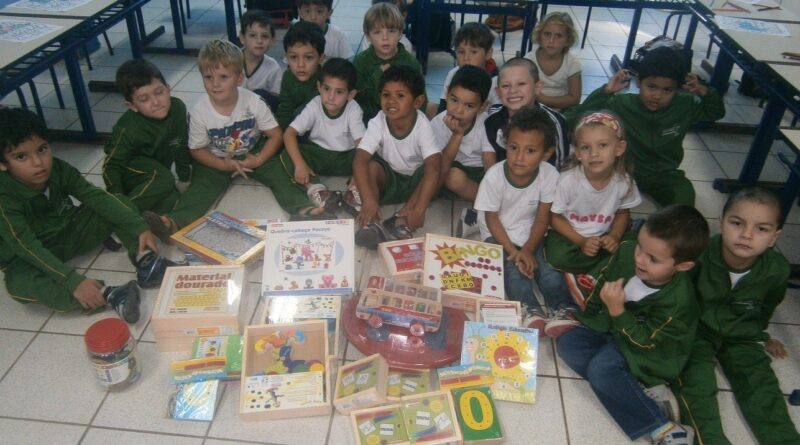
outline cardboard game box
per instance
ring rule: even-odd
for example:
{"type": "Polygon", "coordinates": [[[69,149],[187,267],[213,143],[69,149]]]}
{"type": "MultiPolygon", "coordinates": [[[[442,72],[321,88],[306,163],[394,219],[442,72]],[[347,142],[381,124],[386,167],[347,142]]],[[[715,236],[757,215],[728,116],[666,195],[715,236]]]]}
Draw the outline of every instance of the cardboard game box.
{"type": "Polygon", "coordinates": [[[205,261],[211,264],[242,264],[259,257],[264,248],[265,231],[245,223],[222,212],[215,211],[204,216],[173,234],[171,238],[180,247],[198,256],[205,261]]]}
{"type": "Polygon", "coordinates": [[[494,399],[531,404],[536,402],[536,374],[538,359],[538,330],[534,329],[487,324],[469,321],[465,323],[462,345],[461,365],[490,365],[494,381],[491,386],[494,399]]]}
{"type": "Polygon", "coordinates": [[[262,281],[262,296],[281,295],[303,295],[307,294],[328,295],[340,295],[353,292],[354,272],[354,238],[353,219],[341,220],[278,222],[269,224],[267,229],[262,281]]]}
{"type": "Polygon", "coordinates": [[[317,319],[324,319],[328,324],[329,350],[332,357],[338,357],[340,338],[339,331],[342,295],[280,295],[276,296],[266,297],[256,324],[264,324],[285,323],[317,319]]]}
{"type": "Polygon", "coordinates": [[[425,235],[423,284],[447,292],[468,296],[474,296],[504,298],[503,250],[500,245],[457,238],[429,233],[425,235]]]}
{"type": "Polygon", "coordinates": [[[378,353],[362,359],[339,367],[334,395],[334,405],[339,413],[346,414],[356,409],[376,406],[387,402],[388,363],[378,353]]]}
{"type": "Polygon", "coordinates": [[[419,282],[422,273],[424,258],[423,251],[424,237],[410,239],[390,241],[379,243],[378,250],[386,270],[390,277],[397,280],[415,282],[419,282]]]}

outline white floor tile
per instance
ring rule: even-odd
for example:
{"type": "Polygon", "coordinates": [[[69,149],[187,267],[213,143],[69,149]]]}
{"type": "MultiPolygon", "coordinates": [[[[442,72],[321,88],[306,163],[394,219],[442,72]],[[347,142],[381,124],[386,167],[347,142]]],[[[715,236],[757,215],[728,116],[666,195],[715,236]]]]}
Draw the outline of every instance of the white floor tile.
{"type": "Polygon", "coordinates": [[[511,445],[545,444],[552,445],[568,443],[563,408],[563,396],[558,379],[545,377],[538,377],[537,382],[537,399],[535,405],[529,405],[504,401],[495,401],[505,438],[503,443],[511,445]]]}
{"type": "Polygon", "coordinates": [[[687,177],[691,180],[709,180],[709,178],[715,178],[722,177],[724,173],[716,162],[710,152],[703,150],[685,150],[683,162],[681,163],[680,168],[685,171],[687,177]]]}
{"type": "Polygon", "coordinates": [[[77,169],[82,173],[89,173],[95,165],[103,159],[104,155],[102,148],[95,146],[88,146],[84,144],[60,143],[52,143],[54,156],[68,163],[77,169]]]}
{"type": "Polygon", "coordinates": [[[174,435],[152,434],[92,427],[94,428],[90,428],[81,444],[86,445],[102,445],[110,443],[117,445],[133,445],[149,443],[157,443],[161,445],[203,445],[203,439],[199,438],[183,437],[174,435]]]}
{"type": "Polygon", "coordinates": [[[79,336],[56,335],[42,333],[37,336],[15,365],[0,383],[0,397],[4,402],[0,407],[0,416],[74,423],[88,424],[107,393],[97,383],[86,354],[83,338],[79,336]]]}
{"type": "Polygon", "coordinates": [[[25,304],[17,302],[11,298],[8,291],[4,285],[0,287],[0,328],[7,329],[19,329],[33,331],[38,331],[53,313],[53,311],[39,304],[25,304]]]}
{"type": "Polygon", "coordinates": [[[713,152],[720,152],[718,151],[748,153],[753,137],[749,135],[744,135],[730,134],[711,132],[703,132],[698,134],[709,150],[713,152]]]}
{"type": "Polygon", "coordinates": [[[692,183],[696,193],[695,206],[703,216],[710,218],[717,218],[721,215],[724,204],[727,198],[727,196],[712,188],[712,182],[692,181],[692,183]]]}
{"type": "MultiPolygon", "coordinates": [[[[743,153],[725,152],[713,152],[712,154],[722,168],[728,178],[738,178],[742,167],[744,165],[747,155],[743,153]]],[[[768,156],[758,179],[762,181],[774,181],[785,182],[788,177],[788,171],[777,159],[772,156],[768,156]]]]}
{"type": "Polygon", "coordinates": [[[42,445],[53,445],[56,437],[59,444],[66,445],[78,445],[85,430],[84,426],[50,423],[35,421],[0,418],[0,429],[3,433],[3,442],[11,444],[42,445]]]}
{"type": "Polygon", "coordinates": [[[0,334],[3,338],[4,348],[0,349],[0,376],[3,376],[8,369],[13,365],[20,355],[28,346],[35,333],[28,331],[24,331],[2,330],[0,334]]]}

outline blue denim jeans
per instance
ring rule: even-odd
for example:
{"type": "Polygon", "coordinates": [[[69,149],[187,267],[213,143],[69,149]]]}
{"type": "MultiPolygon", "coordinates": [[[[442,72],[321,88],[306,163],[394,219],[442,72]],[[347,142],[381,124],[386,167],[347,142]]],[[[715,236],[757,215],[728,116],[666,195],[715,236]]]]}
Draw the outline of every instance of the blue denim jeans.
{"type": "Polygon", "coordinates": [[[563,334],[557,341],[558,354],[567,364],[573,370],[588,381],[592,389],[607,411],[630,439],[635,440],[653,431],[669,421],[652,399],[645,394],[639,382],[631,372],[627,362],[610,334],[597,332],[584,326],[579,327],[563,334]]]}
{"type": "MultiPolygon", "coordinates": [[[[504,282],[505,292],[509,299],[517,301],[544,312],[533,292],[534,280],[538,285],[540,290],[544,297],[546,306],[553,311],[564,308],[576,308],[571,296],[562,272],[555,269],[545,261],[543,250],[543,243],[541,243],[534,255],[538,265],[535,271],[533,279],[527,277],[521,273],[513,262],[508,260],[508,255],[504,252],[503,258],[504,262],[504,282]]],[[[484,241],[492,243],[498,243],[492,236],[484,241]]]]}

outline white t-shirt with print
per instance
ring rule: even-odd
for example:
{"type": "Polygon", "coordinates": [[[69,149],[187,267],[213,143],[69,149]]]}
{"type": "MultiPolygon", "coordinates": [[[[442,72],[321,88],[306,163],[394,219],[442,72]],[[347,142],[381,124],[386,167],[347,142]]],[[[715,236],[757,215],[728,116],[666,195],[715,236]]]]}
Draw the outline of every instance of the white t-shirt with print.
{"type": "Polygon", "coordinates": [[[250,76],[245,76],[244,87],[251,91],[259,89],[263,89],[275,94],[279,94],[282,80],[283,70],[279,63],[273,58],[265,54],[262,62],[250,76]]]}
{"type": "Polygon", "coordinates": [[[641,203],[641,197],[638,189],[632,181],[615,173],[605,188],[598,190],[593,187],[586,177],[582,166],[578,166],[561,173],[551,211],[561,215],[568,220],[573,229],[582,236],[586,237],[603,235],[609,231],[615,215],[619,209],[629,209],[635,207],[641,203]]]}
{"type": "Polygon", "coordinates": [[[421,111],[417,110],[417,115],[415,123],[406,135],[393,135],[387,124],[386,117],[382,110],[375,117],[369,121],[366,132],[360,143],[358,148],[366,151],[371,154],[377,154],[388,163],[392,170],[401,174],[410,176],[423,164],[425,159],[441,151],[437,144],[429,121],[421,111]]]}
{"type": "Polygon", "coordinates": [[[349,100],[338,117],[329,117],[322,104],[320,95],[309,101],[299,115],[289,125],[302,135],[309,131],[309,140],[323,148],[333,151],[347,151],[355,148],[355,140],[362,138],[365,132],[362,109],[355,100],[349,100]]]}
{"type": "MultiPolygon", "coordinates": [[[[488,97],[487,96],[488,106],[502,103],[496,91],[497,87],[497,75],[491,78],[492,82],[488,97]]],[[[456,66],[449,71],[445,79],[444,84],[442,91],[441,97],[442,101],[447,99],[447,95],[448,89],[454,75],[460,67],[456,66]]]]}
{"type": "Polygon", "coordinates": [[[542,93],[543,95],[553,97],[563,96],[568,94],[568,79],[582,71],[580,60],[570,52],[565,53],[561,65],[557,71],[551,75],[546,75],[542,70],[536,58],[537,46],[524,57],[535,63],[539,71],[539,77],[544,86],[542,93]]]}
{"type": "MultiPolygon", "coordinates": [[[[481,112],[477,116],[472,128],[463,136],[461,144],[454,160],[465,166],[474,167],[483,167],[483,162],[482,152],[489,152],[494,153],[494,149],[487,138],[484,123],[486,116],[485,112],[481,112]]],[[[431,125],[439,148],[442,151],[449,141],[452,135],[452,131],[444,124],[443,120],[448,112],[444,111],[436,116],[431,121],[431,125]]]]}
{"type": "Polygon", "coordinates": [[[215,156],[223,158],[232,153],[235,156],[243,155],[252,150],[263,132],[278,127],[277,122],[262,98],[255,93],[240,87],[238,91],[238,100],[230,116],[222,115],[215,110],[208,95],[204,94],[192,108],[189,114],[189,149],[196,149],[208,148],[215,156]]]}
{"type": "Polygon", "coordinates": [[[507,161],[504,160],[492,166],[486,173],[480,184],[477,196],[473,207],[480,212],[478,220],[482,240],[492,236],[485,219],[485,211],[498,212],[500,221],[511,241],[517,246],[521,246],[529,239],[532,226],[540,203],[552,203],[555,196],[555,192],[559,174],[555,167],[546,162],[540,162],[538,170],[538,174],[531,183],[523,187],[516,187],[508,180],[506,169],[507,161]]]}

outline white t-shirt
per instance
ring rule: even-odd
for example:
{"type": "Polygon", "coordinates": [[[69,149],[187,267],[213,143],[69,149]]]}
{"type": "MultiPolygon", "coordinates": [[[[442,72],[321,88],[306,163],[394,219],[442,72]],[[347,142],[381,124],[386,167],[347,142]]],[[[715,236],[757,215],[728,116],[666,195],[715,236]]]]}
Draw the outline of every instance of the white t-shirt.
{"type": "MultiPolygon", "coordinates": [[[[454,160],[465,166],[474,167],[483,167],[483,162],[482,152],[489,152],[494,153],[494,149],[487,138],[484,123],[486,116],[485,112],[481,112],[477,116],[472,128],[463,136],[461,144],[454,160]]],[[[446,110],[436,116],[431,120],[431,124],[439,149],[442,151],[449,141],[452,135],[452,131],[444,124],[443,119],[446,115],[446,110]]]]}
{"type": "Polygon", "coordinates": [[[326,149],[333,151],[346,151],[355,148],[355,140],[363,137],[365,130],[362,117],[362,111],[356,100],[349,100],[339,115],[335,117],[329,117],[322,104],[320,96],[316,96],[305,105],[301,112],[290,124],[300,135],[310,132],[308,137],[310,141],[326,149]]]}
{"type": "MultiPolygon", "coordinates": [[[[496,91],[497,85],[497,77],[495,76],[491,78],[492,82],[491,86],[487,100],[489,106],[502,103],[496,91]]],[[[442,90],[441,99],[446,101],[448,89],[454,75],[460,67],[456,66],[449,71],[446,77],[444,82],[444,86],[442,90]]]]}
{"type": "Polygon", "coordinates": [[[352,59],[354,52],[344,32],[337,27],[331,24],[327,24],[327,31],[325,34],[325,54],[326,58],[331,58],[338,57],[346,59],[352,59]]]}
{"type": "Polygon", "coordinates": [[[417,116],[414,125],[406,135],[393,135],[388,127],[385,114],[381,111],[369,121],[366,132],[358,147],[372,154],[376,153],[389,164],[393,171],[401,174],[411,176],[423,163],[426,158],[440,152],[429,121],[421,111],[417,110],[417,116]]]}
{"type": "Polygon", "coordinates": [[[189,149],[195,149],[208,148],[216,157],[225,158],[230,152],[235,156],[243,155],[252,150],[263,132],[278,127],[277,122],[262,98],[253,92],[240,87],[238,91],[238,99],[235,107],[230,116],[222,115],[215,110],[207,94],[203,95],[192,108],[189,114],[189,149]]]}
{"type": "Polygon", "coordinates": [[[253,91],[257,89],[263,89],[275,94],[279,94],[282,80],[283,70],[278,62],[268,55],[264,55],[263,60],[256,69],[250,76],[245,75],[244,88],[253,91]]]}
{"type": "Polygon", "coordinates": [[[568,94],[568,79],[576,74],[581,73],[582,69],[580,60],[570,52],[565,53],[563,59],[562,64],[556,72],[549,76],[544,73],[537,60],[536,56],[537,46],[524,57],[535,63],[539,71],[539,79],[543,82],[544,86],[542,94],[546,96],[556,97],[568,94]]]}
{"type": "Polygon", "coordinates": [[[607,186],[601,190],[595,189],[586,177],[582,166],[578,166],[561,173],[551,211],[561,215],[568,220],[573,229],[582,236],[586,237],[603,235],[609,231],[615,215],[619,209],[629,209],[635,207],[641,203],[641,198],[637,186],[625,178],[615,173],[607,186]]]}
{"type": "Polygon", "coordinates": [[[511,184],[507,177],[505,160],[492,166],[486,173],[480,184],[477,196],[473,207],[480,212],[478,219],[482,240],[492,236],[486,223],[485,216],[485,211],[498,212],[500,221],[511,241],[518,246],[522,246],[529,238],[539,204],[553,202],[559,174],[555,167],[546,162],[540,162],[537,176],[531,183],[524,187],[520,188],[511,184]]]}
{"type": "Polygon", "coordinates": [[[625,284],[624,289],[625,301],[636,302],[640,301],[650,295],[657,292],[660,289],[648,287],[638,276],[634,276],[625,284]]]}

